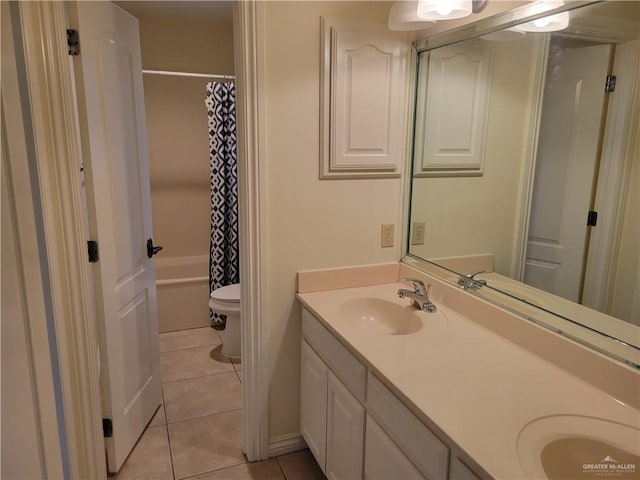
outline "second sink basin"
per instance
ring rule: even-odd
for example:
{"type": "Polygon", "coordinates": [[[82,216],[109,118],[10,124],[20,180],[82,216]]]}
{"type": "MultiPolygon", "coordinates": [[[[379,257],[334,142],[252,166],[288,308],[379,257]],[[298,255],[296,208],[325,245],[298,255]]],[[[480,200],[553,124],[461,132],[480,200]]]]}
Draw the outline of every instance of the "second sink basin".
{"type": "Polygon", "coordinates": [[[526,474],[531,478],[547,478],[551,480],[561,480],[569,478],[596,478],[637,479],[640,472],[640,430],[636,427],[597,418],[574,415],[557,415],[538,419],[530,423],[520,432],[517,444],[518,458],[526,474]]]}
{"type": "Polygon", "coordinates": [[[341,307],[341,313],[351,320],[356,321],[365,329],[373,333],[389,335],[406,335],[415,333],[422,328],[422,321],[420,317],[425,314],[414,307],[410,305],[401,305],[385,300],[377,298],[362,297],[345,301],[341,307]]]}

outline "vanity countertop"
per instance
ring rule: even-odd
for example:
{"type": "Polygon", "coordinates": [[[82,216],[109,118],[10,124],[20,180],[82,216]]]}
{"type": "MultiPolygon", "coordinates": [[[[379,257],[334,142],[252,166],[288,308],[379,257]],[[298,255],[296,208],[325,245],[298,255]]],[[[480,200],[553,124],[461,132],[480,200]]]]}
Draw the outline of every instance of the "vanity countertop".
{"type": "MultiPolygon", "coordinates": [[[[428,425],[467,455],[491,477],[503,479],[527,478],[518,458],[519,435],[525,426],[542,417],[567,416],[593,417],[640,428],[640,412],[633,406],[628,405],[515,343],[486,328],[472,319],[469,310],[478,300],[467,294],[464,301],[469,305],[461,309],[450,300],[461,298],[454,288],[434,278],[432,283],[432,298],[438,307],[438,313],[420,312],[423,328],[409,335],[386,335],[364,327],[351,316],[345,315],[344,302],[356,298],[377,298],[411,309],[410,300],[397,298],[397,290],[409,286],[405,283],[392,283],[298,294],[299,300],[335,334],[347,347],[370,367],[428,425]]],[[[513,322],[526,322],[514,316],[513,322]]],[[[479,310],[487,314],[486,306],[479,310]]],[[[602,458],[593,458],[594,464],[602,458]]]]}

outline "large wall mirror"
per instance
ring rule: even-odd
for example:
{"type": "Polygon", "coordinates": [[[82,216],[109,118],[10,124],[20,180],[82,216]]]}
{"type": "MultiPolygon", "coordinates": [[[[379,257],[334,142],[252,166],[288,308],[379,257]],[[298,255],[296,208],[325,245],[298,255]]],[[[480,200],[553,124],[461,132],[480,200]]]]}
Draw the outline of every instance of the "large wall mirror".
{"type": "Polygon", "coordinates": [[[637,366],[640,355],[640,139],[638,113],[640,106],[640,2],[571,2],[544,15],[527,13],[527,7],[443,35],[415,42],[417,53],[414,136],[409,229],[408,262],[421,259],[440,266],[444,276],[452,282],[474,270],[486,270],[473,278],[482,282],[472,285],[473,293],[486,298],[516,298],[528,317],[536,317],[534,305],[543,315],[552,312],[563,322],[552,327],[558,330],[584,331],[585,342],[637,366]],[[561,23],[556,31],[543,31],[552,20],[561,23]],[[587,338],[602,334],[604,343],[587,338]]]}

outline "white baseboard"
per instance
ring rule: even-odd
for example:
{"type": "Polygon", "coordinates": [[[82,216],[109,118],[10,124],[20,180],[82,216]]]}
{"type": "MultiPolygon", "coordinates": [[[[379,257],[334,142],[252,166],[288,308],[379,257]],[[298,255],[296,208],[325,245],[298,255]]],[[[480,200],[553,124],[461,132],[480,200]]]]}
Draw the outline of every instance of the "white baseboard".
{"type": "Polygon", "coordinates": [[[283,435],[269,440],[269,458],[301,450],[306,449],[307,445],[301,434],[296,434],[283,435]]]}

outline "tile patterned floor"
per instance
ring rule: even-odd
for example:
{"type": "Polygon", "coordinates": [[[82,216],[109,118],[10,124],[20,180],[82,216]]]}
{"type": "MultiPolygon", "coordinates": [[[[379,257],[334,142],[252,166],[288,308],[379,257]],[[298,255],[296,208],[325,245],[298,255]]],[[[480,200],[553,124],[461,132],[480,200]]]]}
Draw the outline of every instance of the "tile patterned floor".
{"type": "Polygon", "coordinates": [[[308,450],[288,454],[261,462],[247,463],[241,447],[242,370],[240,362],[232,362],[221,355],[221,338],[216,330],[208,327],[160,334],[160,345],[163,403],[120,471],[113,479],[122,480],[136,479],[171,480],[327,480],[308,450]]]}

